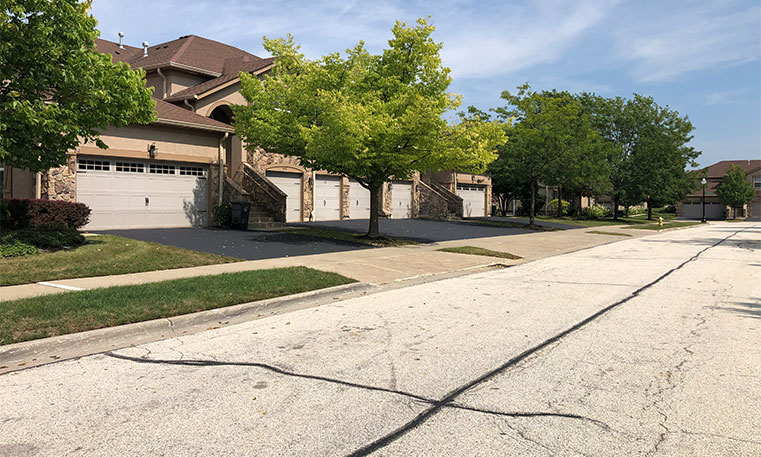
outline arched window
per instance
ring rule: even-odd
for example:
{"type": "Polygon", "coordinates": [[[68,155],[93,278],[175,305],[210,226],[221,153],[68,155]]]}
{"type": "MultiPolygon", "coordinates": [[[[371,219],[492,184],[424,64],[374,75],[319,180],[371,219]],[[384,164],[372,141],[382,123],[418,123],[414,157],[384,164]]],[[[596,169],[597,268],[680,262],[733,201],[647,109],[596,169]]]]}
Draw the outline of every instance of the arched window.
{"type": "Polygon", "coordinates": [[[232,111],[230,107],[226,105],[220,105],[213,110],[209,116],[211,118],[218,121],[228,124],[232,124],[233,115],[232,111]]]}

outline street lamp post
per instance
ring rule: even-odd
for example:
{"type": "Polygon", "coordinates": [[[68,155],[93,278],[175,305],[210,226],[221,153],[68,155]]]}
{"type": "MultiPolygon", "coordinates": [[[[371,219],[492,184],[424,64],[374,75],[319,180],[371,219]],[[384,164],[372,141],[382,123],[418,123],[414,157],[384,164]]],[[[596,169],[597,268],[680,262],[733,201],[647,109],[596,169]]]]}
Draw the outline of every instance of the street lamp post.
{"type": "Polygon", "coordinates": [[[705,212],[705,194],[706,184],[707,182],[705,178],[702,178],[701,182],[702,186],[702,216],[701,223],[706,223],[705,212]]]}

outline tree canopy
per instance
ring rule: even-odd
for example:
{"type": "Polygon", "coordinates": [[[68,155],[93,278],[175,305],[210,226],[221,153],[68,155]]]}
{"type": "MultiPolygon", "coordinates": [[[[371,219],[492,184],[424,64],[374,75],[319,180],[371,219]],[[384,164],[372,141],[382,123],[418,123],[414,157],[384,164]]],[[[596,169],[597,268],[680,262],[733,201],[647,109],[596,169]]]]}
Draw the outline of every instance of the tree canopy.
{"type": "Polygon", "coordinates": [[[747,179],[745,169],[736,165],[731,165],[728,170],[721,183],[718,187],[716,192],[720,202],[725,205],[734,208],[738,208],[749,202],[753,199],[755,192],[752,184],[747,179]]]}
{"type": "Polygon", "coordinates": [[[120,127],[130,123],[147,123],[155,119],[151,90],[145,87],[143,70],[131,70],[126,63],[113,63],[110,56],[97,52],[94,42],[99,33],[95,28],[98,21],[87,14],[88,3],[74,0],[49,1],[37,0],[2,0],[0,29],[0,160],[8,165],[39,172],[65,163],[67,152],[83,142],[93,142],[102,148],[106,148],[98,134],[110,126],[120,127]]]}
{"type": "Polygon", "coordinates": [[[448,122],[443,115],[459,107],[461,97],[447,92],[451,79],[450,70],[442,65],[439,53],[443,45],[431,39],[434,28],[423,18],[413,25],[397,22],[387,48],[377,55],[370,54],[361,42],[344,54],[333,53],[316,60],[306,59],[289,35],[286,39],[264,39],[264,46],[276,59],[275,68],[261,79],[243,73],[241,92],[250,104],[234,107],[236,133],[251,147],[260,147],[270,152],[297,157],[304,166],[354,178],[371,192],[371,216],[368,236],[378,236],[378,206],[383,183],[392,179],[406,179],[416,172],[455,169],[480,173],[496,157],[494,148],[505,140],[505,126],[498,122],[487,122],[477,111],[461,114],[458,122],[448,122]]]}
{"type": "Polygon", "coordinates": [[[499,117],[506,120],[511,119],[515,121],[510,133],[510,140],[499,148],[499,158],[489,167],[495,183],[523,181],[529,188],[530,202],[529,217],[533,225],[536,208],[536,191],[538,183],[567,186],[578,188],[595,185],[600,181],[604,181],[604,165],[602,143],[581,103],[568,92],[549,91],[535,92],[528,83],[518,87],[516,94],[505,90],[501,96],[509,104],[495,110],[499,117]]]}

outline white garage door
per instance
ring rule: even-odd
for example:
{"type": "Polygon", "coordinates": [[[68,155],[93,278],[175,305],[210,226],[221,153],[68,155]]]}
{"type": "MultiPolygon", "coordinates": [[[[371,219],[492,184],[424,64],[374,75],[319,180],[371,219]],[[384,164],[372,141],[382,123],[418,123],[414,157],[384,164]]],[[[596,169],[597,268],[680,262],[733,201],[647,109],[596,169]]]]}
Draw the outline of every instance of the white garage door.
{"type": "Polygon", "coordinates": [[[463,199],[463,217],[486,217],[486,195],[484,186],[480,186],[458,185],[455,193],[463,199]]]}
{"type": "Polygon", "coordinates": [[[208,186],[206,177],[207,167],[193,164],[145,162],[127,159],[79,158],[77,176],[77,200],[90,206],[92,213],[87,229],[140,228],[197,226],[206,224],[208,186]]]}
{"type": "Polygon", "coordinates": [[[315,198],[314,221],[321,221],[340,220],[341,196],[341,186],[342,178],[337,176],[317,175],[315,178],[315,198]]]}
{"type": "Polygon", "coordinates": [[[297,222],[301,221],[302,194],[303,194],[301,185],[302,177],[301,173],[276,172],[268,171],[265,176],[282,191],[287,195],[286,206],[286,222],[297,222]]]}
{"type": "MultiPolygon", "coordinates": [[[[685,203],[682,207],[681,217],[688,219],[702,219],[702,203],[685,203]]],[[[719,219],[724,219],[724,206],[715,202],[711,203],[707,202],[705,206],[705,218],[714,220],[719,219]]]]}
{"type": "Polygon", "coordinates": [[[413,183],[409,181],[392,181],[392,219],[403,219],[411,217],[412,184],[413,183]]]}
{"type": "Polygon", "coordinates": [[[349,215],[351,219],[369,219],[370,215],[370,203],[371,205],[370,191],[361,186],[356,180],[350,179],[349,182],[349,215]]]}

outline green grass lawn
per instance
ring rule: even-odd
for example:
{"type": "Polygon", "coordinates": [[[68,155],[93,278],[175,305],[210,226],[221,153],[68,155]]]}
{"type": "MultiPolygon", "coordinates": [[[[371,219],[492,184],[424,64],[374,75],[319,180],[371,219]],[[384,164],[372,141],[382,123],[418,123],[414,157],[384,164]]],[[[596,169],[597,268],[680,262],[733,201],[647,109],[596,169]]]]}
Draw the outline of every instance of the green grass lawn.
{"type": "Polygon", "coordinates": [[[591,230],[592,231],[588,231],[585,233],[596,234],[606,235],[617,236],[629,237],[633,236],[630,234],[619,232],[605,231],[591,230]]]}
{"type": "Polygon", "coordinates": [[[41,281],[122,274],[234,262],[238,259],[200,252],[149,242],[139,241],[111,235],[87,236],[87,243],[75,249],[41,253],[22,257],[0,258],[0,286],[33,283],[41,281]]]}
{"type": "Polygon", "coordinates": [[[506,252],[498,251],[472,246],[462,246],[458,247],[453,247],[438,249],[438,251],[453,253],[487,256],[516,260],[521,259],[522,257],[506,252]]]}
{"type": "Polygon", "coordinates": [[[672,221],[670,222],[665,222],[661,228],[657,223],[653,224],[652,223],[640,225],[636,225],[629,227],[634,229],[655,230],[682,227],[697,225],[702,223],[699,221],[672,221]]]}
{"type": "Polygon", "coordinates": [[[303,267],[280,268],[188,278],[133,286],[122,286],[76,292],[69,292],[5,302],[0,302],[0,345],[65,334],[184,314],[350,283],[356,281],[334,273],[324,272],[303,267]]]}
{"type": "Polygon", "coordinates": [[[363,234],[351,232],[319,228],[314,228],[300,227],[298,228],[286,228],[278,231],[286,233],[322,238],[359,244],[378,247],[388,247],[410,245],[421,244],[416,240],[405,238],[383,236],[376,238],[371,238],[367,237],[363,234]]]}
{"type": "Polygon", "coordinates": [[[536,224],[532,225],[517,222],[513,222],[496,220],[468,220],[461,222],[467,223],[486,226],[500,227],[509,228],[526,229],[540,231],[552,231],[563,230],[558,228],[552,227],[541,226],[536,224]]]}

